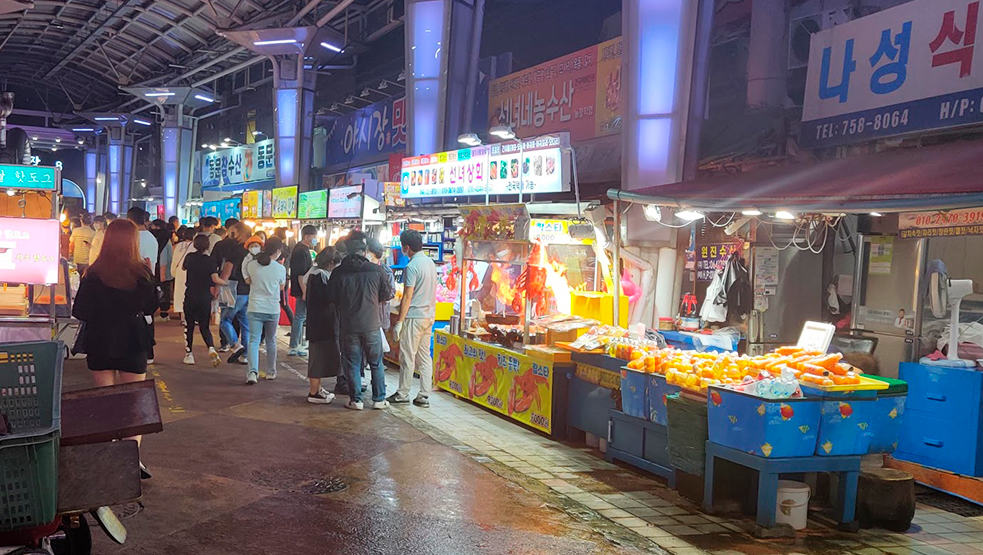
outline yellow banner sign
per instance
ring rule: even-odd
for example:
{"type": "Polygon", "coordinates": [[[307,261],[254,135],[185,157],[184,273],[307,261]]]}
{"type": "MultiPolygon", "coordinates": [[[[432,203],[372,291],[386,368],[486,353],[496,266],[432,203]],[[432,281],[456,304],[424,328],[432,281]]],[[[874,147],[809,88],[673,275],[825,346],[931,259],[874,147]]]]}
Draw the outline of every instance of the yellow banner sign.
{"type": "Polygon", "coordinates": [[[529,426],[547,433],[551,432],[553,369],[552,361],[524,355],[499,347],[458,337],[442,331],[436,331],[434,335],[434,382],[439,387],[529,426]]]}

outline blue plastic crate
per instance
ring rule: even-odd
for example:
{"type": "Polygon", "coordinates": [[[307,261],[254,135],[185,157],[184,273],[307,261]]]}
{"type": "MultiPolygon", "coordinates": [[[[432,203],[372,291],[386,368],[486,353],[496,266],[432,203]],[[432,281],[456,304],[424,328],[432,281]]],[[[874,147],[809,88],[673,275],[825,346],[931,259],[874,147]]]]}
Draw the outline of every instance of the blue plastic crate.
{"type": "Polygon", "coordinates": [[[681,389],[677,386],[668,384],[664,375],[658,374],[652,374],[648,376],[648,391],[646,392],[647,398],[646,402],[648,415],[648,420],[663,425],[667,425],[667,396],[674,393],[678,393],[681,389]]]}
{"type": "Polygon", "coordinates": [[[822,456],[861,455],[867,453],[876,427],[873,425],[877,404],[877,398],[856,397],[852,398],[833,399],[827,398],[821,400],[821,415],[816,450],[816,454],[822,456]]]}
{"type": "Polygon", "coordinates": [[[625,368],[621,370],[621,386],[622,412],[629,416],[646,420],[649,418],[648,412],[646,391],[647,387],[648,375],[644,373],[625,368]]]}
{"type": "Polygon", "coordinates": [[[820,424],[820,400],[807,398],[779,400],[769,400],[724,388],[711,387],[707,396],[709,441],[756,455],[775,458],[812,456],[816,450],[816,445],[820,424]]]}

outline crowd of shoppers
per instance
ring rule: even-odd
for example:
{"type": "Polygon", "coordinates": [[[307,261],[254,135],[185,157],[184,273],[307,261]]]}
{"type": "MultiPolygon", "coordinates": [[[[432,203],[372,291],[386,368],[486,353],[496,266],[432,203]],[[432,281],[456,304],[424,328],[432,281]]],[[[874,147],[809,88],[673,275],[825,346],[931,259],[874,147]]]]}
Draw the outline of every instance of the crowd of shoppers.
{"type": "Polygon", "coordinates": [[[149,214],[140,208],[131,208],[123,221],[110,214],[99,216],[82,215],[74,225],[70,239],[70,254],[83,277],[72,313],[86,325],[86,334],[113,337],[113,341],[95,342],[85,348],[89,367],[100,385],[143,379],[148,365],[154,362],[154,312],[179,318],[185,329],[185,364],[195,365],[193,345],[196,331],[204,342],[211,365],[221,365],[220,351],[231,351],[228,362],[246,365],[246,384],[277,378],[277,334],[282,313],[290,323],[288,356],[308,357],[309,403],[330,404],[338,394],[348,396],[347,409],[362,410],[368,400],[376,410],[404,402],[427,408],[432,387],[432,365],[429,336],[434,322],[437,275],[435,263],[424,253],[420,233],[407,230],[400,235],[401,250],[410,258],[403,277],[404,291],[392,333],[400,344],[400,386],[387,398],[382,355],[390,349],[386,337],[396,285],[383,244],[357,230],[320,251],[318,229],[304,225],[295,244],[288,246],[288,231],[281,227],[269,236],[232,218],[222,224],[214,217],[202,217],[196,227],[183,227],[177,219],[149,221],[149,214]],[[209,325],[217,314],[222,348],[217,348],[209,325]],[[370,399],[363,401],[365,369],[371,382],[370,399]],[[409,395],[415,372],[421,377],[417,396],[409,395]],[[335,378],[333,393],[322,387],[322,379],[335,378]],[[262,343],[265,347],[265,366],[260,361],[262,343]]]}

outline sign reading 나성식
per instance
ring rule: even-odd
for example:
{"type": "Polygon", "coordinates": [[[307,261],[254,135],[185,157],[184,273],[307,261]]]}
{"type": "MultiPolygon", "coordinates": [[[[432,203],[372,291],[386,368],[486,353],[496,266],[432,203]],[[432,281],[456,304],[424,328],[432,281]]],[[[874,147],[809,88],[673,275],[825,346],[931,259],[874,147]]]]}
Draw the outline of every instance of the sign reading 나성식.
{"type": "Polygon", "coordinates": [[[800,141],[805,146],[830,146],[925,130],[945,128],[983,122],[983,56],[974,56],[982,21],[980,0],[915,0],[904,4],[818,32],[812,36],[800,141]]]}
{"type": "Polygon", "coordinates": [[[55,171],[54,167],[30,166],[0,164],[0,188],[15,189],[54,190],[56,186],[55,171]]]}

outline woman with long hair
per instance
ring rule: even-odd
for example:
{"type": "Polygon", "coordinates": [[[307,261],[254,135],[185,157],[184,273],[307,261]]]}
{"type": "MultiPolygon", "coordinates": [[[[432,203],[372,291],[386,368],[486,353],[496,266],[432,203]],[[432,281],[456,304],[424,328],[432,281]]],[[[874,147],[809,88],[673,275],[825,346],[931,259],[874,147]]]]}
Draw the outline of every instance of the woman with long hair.
{"type": "Polygon", "coordinates": [[[267,240],[261,252],[252,259],[243,263],[242,274],[249,287],[249,297],[246,311],[248,319],[248,361],[247,384],[251,385],[256,384],[259,376],[259,347],[261,338],[265,335],[267,362],[266,379],[273,380],[277,377],[276,366],[277,351],[276,334],[280,312],[279,295],[286,281],[286,268],[276,260],[281,255],[282,244],[278,238],[274,237],[267,240]]]}
{"type": "MultiPolygon", "coordinates": [[[[92,373],[96,385],[101,387],[144,380],[152,341],[149,321],[157,307],[159,297],[153,274],[140,256],[137,225],[127,220],[114,220],[107,228],[99,256],[91,265],[80,283],[73,307],[73,316],[85,324],[84,344],[88,368],[92,373]]],[[[149,476],[141,462],[141,468],[145,477],[149,476]]],[[[138,446],[141,438],[137,435],[138,446]]]]}

